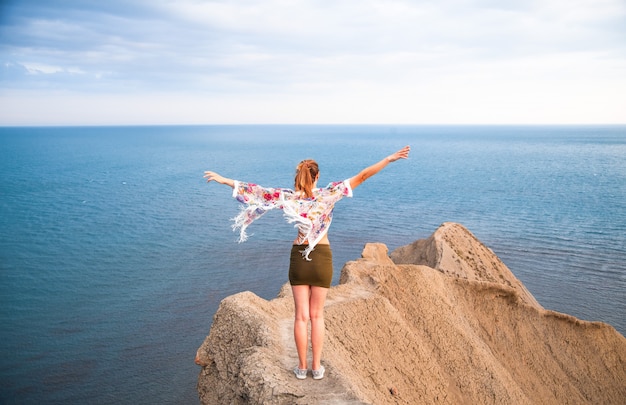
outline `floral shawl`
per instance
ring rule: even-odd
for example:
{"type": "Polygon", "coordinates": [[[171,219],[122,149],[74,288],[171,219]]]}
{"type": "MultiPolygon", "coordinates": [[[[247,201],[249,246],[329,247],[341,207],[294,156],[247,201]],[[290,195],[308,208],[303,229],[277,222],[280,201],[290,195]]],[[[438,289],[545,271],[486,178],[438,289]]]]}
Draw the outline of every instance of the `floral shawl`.
{"type": "Polygon", "coordinates": [[[310,261],[309,254],[324,236],[327,232],[330,226],[335,203],[344,197],[352,197],[352,191],[349,180],[334,182],[323,188],[314,189],[312,198],[303,197],[299,192],[283,188],[266,188],[255,184],[238,181],[234,181],[233,195],[243,206],[240,213],[234,218],[233,230],[240,229],[239,243],[247,240],[246,228],[253,222],[270,210],[278,208],[282,210],[284,216],[289,223],[294,223],[299,232],[297,243],[302,244],[308,241],[308,247],[302,252],[304,257],[310,261]]]}

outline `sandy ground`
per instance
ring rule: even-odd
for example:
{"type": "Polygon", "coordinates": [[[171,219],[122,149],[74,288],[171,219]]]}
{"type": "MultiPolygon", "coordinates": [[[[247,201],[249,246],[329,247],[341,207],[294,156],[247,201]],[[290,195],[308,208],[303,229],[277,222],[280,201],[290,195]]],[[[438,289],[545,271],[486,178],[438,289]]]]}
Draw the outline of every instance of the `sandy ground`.
{"type": "Polygon", "coordinates": [[[340,285],[330,288],[325,310],[326,336],[323,359],[327,371],[324,380],[297,380],[291,370],[298,363],[292,334],[293,306],[290,288],[285,285],[276,299],[266,301],[248,291],[225,298],[216,314],[210,334],[197,352],[196,361],[202,367],[198,382],[199,397],[203,404],[535,404],[626,404],[626,339],[609,325],[597,322],[585,322],[570,316],[543,309],[503,263],[465,228],[458,224],[445,223],[429,238],[412,243],[389,254],[383,244],[367,244],[360,259],[347,263],[342,270],[340,285]]]}

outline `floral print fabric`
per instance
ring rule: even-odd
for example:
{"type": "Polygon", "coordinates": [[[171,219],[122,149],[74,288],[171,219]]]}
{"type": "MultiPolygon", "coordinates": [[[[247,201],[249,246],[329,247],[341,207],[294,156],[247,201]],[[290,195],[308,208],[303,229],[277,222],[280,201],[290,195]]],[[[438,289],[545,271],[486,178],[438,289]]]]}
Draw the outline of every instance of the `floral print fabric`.
{"type": "Polygon", "coordinates": [[[288,222],[293,223],[298,230],[297,244],[304,244],[308,242],[308,246],[303,252],[304,257],[309,260],[309,254],[328,231],[331,224],[334,204],[344,197],[352,197],[352,191],[349,180],[334,182],[323,188],[314,189],[312,198],[303,197],[299,192],[284,188],[267,188],[255,184],[238,181],[234,181],[233,197],[245,206],[234,220],[233,229],[240,229],[240,242],[247,240],[246,228],[253,222],[272,209],[281,209],[288,222]]]}

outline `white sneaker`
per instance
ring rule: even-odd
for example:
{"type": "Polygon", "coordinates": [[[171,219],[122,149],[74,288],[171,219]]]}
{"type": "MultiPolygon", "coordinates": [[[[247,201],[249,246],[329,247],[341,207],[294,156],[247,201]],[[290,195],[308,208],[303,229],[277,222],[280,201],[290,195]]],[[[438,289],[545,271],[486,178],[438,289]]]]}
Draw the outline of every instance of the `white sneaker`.
{"type": "Polygon", "coordinates": [[[306,369],[299,369],[297,365],[293,370],[296,377],[296,378],[301,379],[301,380],[306,379],[308,370],[306,369]]]}
{"type": "Polygon", "coordinates": [[[322,379],[324,376],[325,370],[324,366],[321,366],[319,370],[312,370],[312,373],[313,379],[318,380],[322,379]]]}

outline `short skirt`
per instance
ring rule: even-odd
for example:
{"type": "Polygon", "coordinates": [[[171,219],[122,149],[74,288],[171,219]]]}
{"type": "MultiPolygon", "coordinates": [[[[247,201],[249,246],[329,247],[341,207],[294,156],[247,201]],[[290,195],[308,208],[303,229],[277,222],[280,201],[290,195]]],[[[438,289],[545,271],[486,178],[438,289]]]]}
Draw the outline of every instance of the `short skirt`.
{"type": "Polygon", "coordinates": [[[301,253],[309,245],[293,245],[291,252],[289,272],[289,281],[291,285],[309,285],[330,288],[333,274],[332,252],[329,244],[318,244],[309,255],[310,261],[307,261],[301,253]]]}

